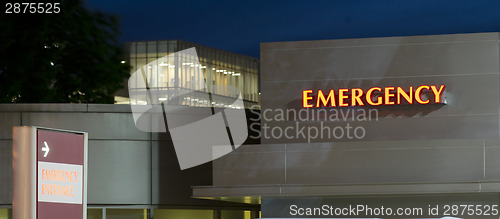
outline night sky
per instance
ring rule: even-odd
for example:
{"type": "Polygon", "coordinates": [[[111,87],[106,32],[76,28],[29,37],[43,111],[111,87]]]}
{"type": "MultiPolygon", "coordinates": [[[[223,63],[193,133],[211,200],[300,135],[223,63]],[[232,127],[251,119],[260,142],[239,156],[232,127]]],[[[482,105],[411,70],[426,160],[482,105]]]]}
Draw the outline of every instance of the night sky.
{"type": "Polygon", "coordinates": [[[483,32],[500,32],[500,0],[351,0],[336,1],[332,0],[289,1],[259,0],[246,1],[228,0],[199,1],[187,0],[172,1],[156,0],[123,0],[119,1],[99,0],[85,0],[89,8],[116,15],[120,18],[122,26],[121,42],[131,41],[181,39],[216,48],[247,55],[259,57],[260,42],[356,38],[421,35],[483,32]]]}

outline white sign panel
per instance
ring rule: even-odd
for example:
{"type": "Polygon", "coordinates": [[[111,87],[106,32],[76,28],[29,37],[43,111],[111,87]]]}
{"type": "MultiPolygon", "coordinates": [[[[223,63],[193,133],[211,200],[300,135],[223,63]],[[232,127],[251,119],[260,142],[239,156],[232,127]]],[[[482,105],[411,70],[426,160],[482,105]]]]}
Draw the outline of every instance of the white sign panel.
{"type": "Polygon", "coordinates": [[[38,201],[41,202],[66,203],[71,204],[82,204],[82,195],[83,167],[82,165],[64,164],[60,163],[44,162],[38,161],[38,201]]]}

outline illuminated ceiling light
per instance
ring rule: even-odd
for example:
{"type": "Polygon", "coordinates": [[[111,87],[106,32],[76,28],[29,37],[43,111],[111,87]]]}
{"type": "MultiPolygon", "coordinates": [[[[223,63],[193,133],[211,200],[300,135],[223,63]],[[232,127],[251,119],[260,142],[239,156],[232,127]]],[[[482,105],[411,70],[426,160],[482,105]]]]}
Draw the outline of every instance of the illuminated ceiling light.
{"type": "Polygon", "coordinates": [[[238,73],[234,73],[233,76],[240,76],[242,74],[238,73]]]}
{"type": "Polygon", "coordinates": [[[52,62],[49,63],[53,66],[54,66],[54,63],[52,62]]]}
{"type": "Polygon", "coordinates": [[[124,64],[127,63],[123,60],[122,62],[121,60],[121,64],[124,64]]]}
{"type": "Polygon", "coordinates": [[[175,68],[175,65],[169,65],[168,68],[175,68]]]}
{"type": "Polygon", "coordinates": [[[159,98],[158,100],[162,101],[166,101],[168,99],[166,98],[159,98]]]}
{"type": "Polygon", "coordinates": [[[207,68],[207,66],[200,66],[200,68],[207,68]]]}
{"type": "Polygon", "coordinates": [[[212,68],[212,70],[216,70],[216,68],[212,68]]]}
{"type": "Polygon", "coordinates": [[[188,62],[186,63],[182,63],[182,65],[193,65],[193,63],[188,62]]]}

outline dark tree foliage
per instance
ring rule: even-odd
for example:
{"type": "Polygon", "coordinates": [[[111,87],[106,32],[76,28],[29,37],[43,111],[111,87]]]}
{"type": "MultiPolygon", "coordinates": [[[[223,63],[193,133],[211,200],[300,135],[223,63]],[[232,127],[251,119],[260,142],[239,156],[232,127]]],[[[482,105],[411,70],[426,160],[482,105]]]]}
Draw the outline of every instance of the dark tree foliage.
{"type": "Polygon", "coordinates": [[[113,103],[113,94],[122,87],[123,82],[129,75],[130,65],[120,63],[125,58],[122,49],[117,40],[119,23],[116,17],[97,12],[93,12],[84,7],[82,2],[78,0],[61,0],[60,13],[44,14],[32,14],[28,13],[12,14],[6,14],[2,11],[0,17],[0,102],[11,103],[113,103]]]}

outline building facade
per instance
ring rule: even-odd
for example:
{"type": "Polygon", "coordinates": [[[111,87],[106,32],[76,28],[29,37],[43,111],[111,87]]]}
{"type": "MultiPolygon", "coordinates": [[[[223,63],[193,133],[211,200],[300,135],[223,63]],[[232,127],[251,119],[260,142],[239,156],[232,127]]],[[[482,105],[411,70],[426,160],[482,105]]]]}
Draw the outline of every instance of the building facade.
{"type": "MultiPolygon", "coordinates": [[[[213,165],[214,185],[194,188],[194,196],[198,197],[246,203],[261,203],[263,217],[282,218],[312,216],[299,214],[291,206],[313,209],[321,207],[325,204],[334,205],[383,203],[387,206],[404,203],[427,206],[431,203],[439,205],[481,204],[488,203],[497,205],[500,191],[500,174],[498,170],[500,151],[500,55],[498,33],[466,34],[289,42],[265,43],[261,44],[261,90],[262,94],[261,145],[246,145],[237,151],[215,161],[213,165]]],[[[344,217],[357,215],[335,215],[318,213],[314,217],[344,217]]],[[[430,217],[431,215],[410,214],[406,217],[430,217]]],[[[462,218],[476,218],[475,215],[453,215],[462,218]]],[[[442,213],[433,217],[443,217],[442,213]]]]}
{"type": "Polygon", "coordinates": [[[135,126],[131,110],[129,105],[107,104],[0,104],[0,183],[0,219],[7,219],[12,218],[12,180],[13,169],[12,162],[12,126],[31,126],[54,127],[69,130],[79,130],[88,132],[88,186],[87,190],[88,212],[87,219],[101,219],[188,218],[223,219],[237,218],[244,219],[257,218],[259,211],[259,206],[197,199],[192,197],[192,185],[212,185],[212,164],[208,163],[185,170],[180,170],[175,151],[169,133],[151,133],[139,131],[135,126]]]}
{"type": "MultiPolygon", "coordinates": [[[[212,105],[219,107],[223,104],[227,105],[230,100],[225,100],[224,97],[232,96],[226,87],[231,86],[239,89],[245,102],[245,106],[248,108],[253,105],[257,105],[259,101],[259,60],[255,58],[212,48],[180,40],[168,40],[166,41],[129,42],[125,44],[126,53],[129,54],[129,63],[132,67],[131,74],[138,71],[147,66],[144,70],[151,87],[165,91],[183,90],[190,91],[202,91],[205,89],[220,100],[212,105]],[[176,60],[173,57],[169,59],[165,56],[181,51],[195,47],[199,63],[184,62],[176,60]],[[196,79],[201,77],[205,80],[206,87],[200,88],[198,81],[196,79]]],[[[194,96],[188,100],[184,100],[178,103],[180,105],[201,106],[202,102],[198,97],[194,96]]],[[[122,97],[124,96],[128,97],[127,93],[120,92],[121,97],[117,97],[118,103],[129,103],[130,100],[122,97]]]]}
{"type": "MultiPolygon", "coordinates": [[[[129,90],[125,89],[118,92],[115,105],[81,104],[0,104],[0,174],[0,219],[12,218],[12,126],[38,126],[89,132],[88,219],[121,218],[139,219],[150,218],[204,218],[208,219],[235,218],[248,219],[257,217],[259,213],[259,206],[253,205],[204,200],[193,198],[191,186],[200,185],[212,185],[211,162],[181,171],[169,132],[153,133],[141,131],[136,126],[130,104],[129,90]]],[[[228,108],[235,98],[227,89],[214,89],[231,86],[239,89],[245,108],[258,106],[259,98],[258,85],[259,63],[258,59],[177,40],[163,41],[133,42],[124,44],[130,59],[124,61],[132,66],[131,73],[144,69],[147,82],[156,89],[166,91],[191,91],[190,95],[173,105],[199,107],[210,107],[216,111],[220,108],[228,108]],[[195,47],[198,63],[187,63],[177,60],[168,60],[163,57],[195,47]],[[193,76],[203,78],[207,88],[215,87],[210,90],[204,90],[193,86],[193,76]],[[200,97],[209,92],[214,101],[207,106],[200,97]]],[[[258,143],[257,139],[249,142],[258,143]]],[[[143,104],[135,102],[135,106],[143,104]]]]}
{"type": "MultiPolygon", "coordinates": [[[[376,218],[438,218],[449,216],[461,218],[499,217],[492,209],[499,204],[500,184],[500,64],[500,35],[496,33],[467,34],[267,43],[261,44],[261,110],[246,110],[249,138],[245,145],[212,162],[185,170],[180,169],[169,132],[161,133],[140,132],[135,126],[129,105],[66,104],[0,104],[0,209],[0,217],[9,217],[12,186],[12,126],[33,125],[89,132],[89,177],[88,188],[89,218],[257,218],[260,210],[264,218],[316,217],[325,218],[363,217],[376,218]],[[320,211],[314,215],[303,213],[325,205],[343,207],[356,204],[377,209],[381,204],[387,208],[424,209],[395,215],[366,213],[352,215],[342,212],[320,211]],[[461,205],[490,206],[489,216],[483,210],[464,215],[441,208],[438,214],[432,214],[434,206],[440,207],[461,205]]],[[[236,75],[242,68],[200,58],[200,68],[204,78],[213,78],[212,83],[232,84],[244,91],[246,82],[239,83],[236,75]]],[[[131,54],[147,54],[130,59],[133,66],[147,66],[170,52],[170,42],[130,43],[131,54]]],[[[188,77],[170,79],[168,65],[160,60],[146,75],[160,86],[189,89],[188,77]]],[[[172,52],[191,47],[172,42],[172,52]]],[[[259,101],[255,97],[255,89],[244,97],[248,101],[259,101]]],[[[199,106],[194,103],[181,101],[180,105],[199,106]]],[[[199,56],[203,57],[203,49],[197,49],[199,56]]]]}

